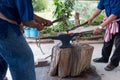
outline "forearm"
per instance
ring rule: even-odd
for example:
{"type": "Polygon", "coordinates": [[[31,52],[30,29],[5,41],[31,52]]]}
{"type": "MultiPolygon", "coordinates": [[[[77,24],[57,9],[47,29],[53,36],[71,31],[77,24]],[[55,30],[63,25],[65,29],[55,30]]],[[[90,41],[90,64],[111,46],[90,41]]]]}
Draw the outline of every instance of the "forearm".
{"type": "Polygon", "coordinates": [[[35,14],[34,13],[34,18],[35,20],[42,21],[43,18],[38,16],[35,14]]]}
{"type": "Polygon", "coordinates": [[[34,14],[34,19],[35,21],[43,26],[51,26],[53,23],[49,20],[45,19],[34,14]]]}
{"type": "Polygon", "coordinates": [[[40,24],[44,25],[43,21],[44,22],[43,20],[46,20],[44,18],[40,17],[35,14],[34,15],[34,20],[37,22],[42,23],[40,24]]]}
{"type": "Polygon", "coordinates": [[[30,27],[35,27],[39,24],[34,20],[27,22],[23,22],[22,21],[23,25],[30,27]]]}
{"type": "Polygon", "coordinates": [[[109,24],[117,18],[117,16],[113,14],[111,14],[106,21],[101,24],[101,25],[103,28],[109,24]]]}
{"type": "Polygon", "coordinates": [[[97,8],[96,10],[90,18],[91,20],[92,18],[92,20],[100,14],[102,10],[101,10],[97,8]]]}
{"type": "MultiPolygon", "coordinates": [[[[27,22],[23,22],[22,21],[23,25],[31,27],[35,27],[39,24],[43,26],[46,26],[44,25],[48,24],[48,20],[45,19],[34,14],[34,20],[27,22]]],[[[49,22],[50,22],[50,21],[49,20],[49,22]]]]}
{"type": "Polygon", "coordinates": [[[106,21],[101,24],[101,25],[94,29],[93,33],[97,34],[95,33],[101,33],[101,29],[108,25],[109,24],[117,18],[118,17],[113,14],[111,14],[106,21]]]}

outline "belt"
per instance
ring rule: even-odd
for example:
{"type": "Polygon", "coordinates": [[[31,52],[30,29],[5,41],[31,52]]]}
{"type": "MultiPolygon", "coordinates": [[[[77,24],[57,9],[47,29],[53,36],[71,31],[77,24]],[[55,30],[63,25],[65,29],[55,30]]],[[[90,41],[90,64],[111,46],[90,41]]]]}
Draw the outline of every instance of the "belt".
{"type": "Polygon", "coordinates": [[[1,19],[8,22],[12,24],[18,25],[19,26],[22,33],[24,33],[23,26],[22,24],[18,24],[16,21],[9,19],[0,12],[0,19],[1,19]]]}
{"type": "Polygon", "coordinates": [[[18,25],[18,23],[16,21],[9,19],[0,12],[0,19],[4,20],[12,24],[18,25]]]}

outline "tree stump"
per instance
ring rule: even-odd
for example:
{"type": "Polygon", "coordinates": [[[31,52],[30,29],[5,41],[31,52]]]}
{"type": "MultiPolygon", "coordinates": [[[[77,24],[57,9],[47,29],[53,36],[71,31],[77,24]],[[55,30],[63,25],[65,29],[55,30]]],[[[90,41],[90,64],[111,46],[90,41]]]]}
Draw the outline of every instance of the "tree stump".
{"type": "Polygon", "coordinates": [[[94,48],[91,46],[87,44],[75,43],[71,44],[74,46],[71,48],[59,48],[58,45],[54,46],[52,50],[52,59],[50,67],[50,71],[49,71],[51,76],[58,76],[63,78],[64,77],[73,76],[71,77],[75,76],[79,76],[83,71],[85,71],[90,68],[91,60],[92,55],[93,51],[94,48]]]}

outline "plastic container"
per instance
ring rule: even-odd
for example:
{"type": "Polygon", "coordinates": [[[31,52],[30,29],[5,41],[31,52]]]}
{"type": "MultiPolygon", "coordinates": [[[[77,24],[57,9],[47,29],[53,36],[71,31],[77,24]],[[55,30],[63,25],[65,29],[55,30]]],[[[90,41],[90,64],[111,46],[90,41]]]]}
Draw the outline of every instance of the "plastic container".
{"type": "Polygon", "coordinates": [[[74,19],[69,19],[70,23],[74,24],[74,19]]]}
{"type": "Polygon", "coordinates": [[[37,29],[35,28],[30,28],[30,37],[38,37],[39,35],[39,33],[37,29]]]}
{"type": "Polygon", "coordinates": [[[30,37],[30,28],[26,28],[24,29],[25,33],[25,37],[30,37]]]}

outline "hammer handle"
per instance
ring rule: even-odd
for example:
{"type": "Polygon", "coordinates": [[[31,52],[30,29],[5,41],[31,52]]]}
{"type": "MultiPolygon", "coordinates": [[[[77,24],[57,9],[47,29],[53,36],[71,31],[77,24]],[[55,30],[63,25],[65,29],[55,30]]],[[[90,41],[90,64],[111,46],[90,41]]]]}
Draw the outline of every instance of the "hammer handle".
{"type": "MultiPolygon", "coordinates": [[[[59,21],[62,21],[62,18],[58,18],[60,19],[57,19],[53,21],[52,20],[52,24],[59,21]]],[[[47,25],[45,24],[47,23],[43,24],[43,26],[47,25]]]]}
{"type": "Polygon", "coordinates": [[[54,23],[59,21],[61,20],[57,19],[53,21],[51,22],[54,23]]]}
{"type": "Polygon", "coordinates": [[[62,21],[62,18],[59,18],[57,19],[51,22],[54,23],[60,21],[62,21]]]}
{"type": "Polygon", "coordinates": [[[88,22],[85,22],[72,28],[71,30],[73,30],[81,26],[88,24],[88,22]]]}

